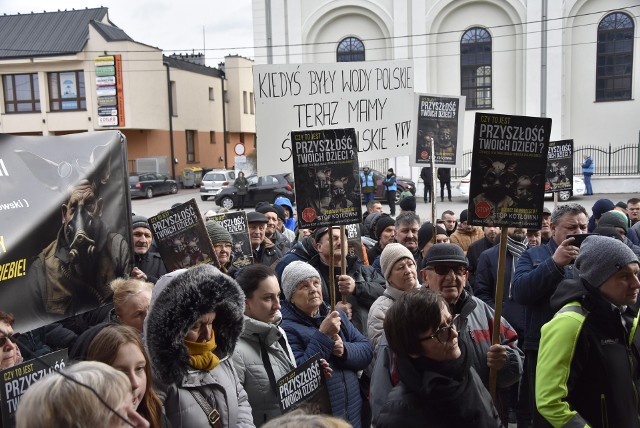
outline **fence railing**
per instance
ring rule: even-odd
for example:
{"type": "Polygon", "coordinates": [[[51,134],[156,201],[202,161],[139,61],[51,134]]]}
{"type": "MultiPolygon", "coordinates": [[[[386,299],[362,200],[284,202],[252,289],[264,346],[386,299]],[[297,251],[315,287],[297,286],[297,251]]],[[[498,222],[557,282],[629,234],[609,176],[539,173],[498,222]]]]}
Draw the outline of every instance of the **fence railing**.
{"type": "MultiPolygon", "coordinates": [[[[606,176],[627,175],[631,175],[640,174],[640,143],[614,147],[610,143],[608,147],[596,146],[583,146],[574,148],[574,174],[581,175],[581,166],[584,154],[590,154],[594,162],[594,175],[606,176]]],[[[465,151],[462,157],[462,166],[459,168],[452,168],[451,175],[454,178],[460,178],[467,174],[471,166],[472,151],[465,151]]]]}

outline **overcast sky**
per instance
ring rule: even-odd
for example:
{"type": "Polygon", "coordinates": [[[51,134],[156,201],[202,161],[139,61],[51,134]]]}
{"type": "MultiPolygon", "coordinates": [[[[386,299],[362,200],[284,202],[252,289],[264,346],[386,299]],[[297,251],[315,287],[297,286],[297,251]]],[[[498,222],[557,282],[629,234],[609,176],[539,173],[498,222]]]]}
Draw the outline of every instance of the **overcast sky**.
{"type": "Polygon", "coordinates": [[[109,19],[136,41],[163,49],[167,54],[176,51],[191,51],[202,52],[206,42],[207,65],[216,66],[227,54],[237,54],[253,59],[253,49],[238,49],[242,47],[253,46],[251,0],[89,0],[0,0],[0,13],[11,14],[62,10],[66,9],[104,6],[109,9],[109,19]]]}

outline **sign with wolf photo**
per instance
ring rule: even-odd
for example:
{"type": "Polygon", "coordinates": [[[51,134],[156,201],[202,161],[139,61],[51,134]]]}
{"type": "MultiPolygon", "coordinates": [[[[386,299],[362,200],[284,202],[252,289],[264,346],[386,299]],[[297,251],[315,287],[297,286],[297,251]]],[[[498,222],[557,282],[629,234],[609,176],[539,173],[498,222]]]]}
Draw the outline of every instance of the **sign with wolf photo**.
{"type": "Polygon", "coordinates": [[[201,264],[213,262],[219,268],[219,264],[195,199],[191,199],[183,204],[160,213],[148,219],[152,234],[157,245],[160,254],[168,272],[183,268],[187,268],[201,264]]]}
{"type": "Polygon", "coordinates": [[[477,226],[540,228],[544,201],[545,174],[552,119],[532,117],[477,113],[475,120],[469,203],[469,224],[477,226]]]}
{"type": "Polygon", "coordinates": [[[301,228],[311,228],[351,224],[360,222],[362,213],[357,144],[356,134],[354,128],[306,131],[292,131],[291,134],[298,219],[301,228]]]}
{"type": "Polygon", "coordinates": [[[545,192],[556,192],[569,190],[573,190],[573,139],[566,140],[554,141],[549,143],[548,157],[546,175],[545,192]]]}
{"type": "Polygon", "coordinates": [[[214,221],[224,228],[230,233],[232,240],[232,249],[230,254],[232,265],[239,269],[253,263],[253,259],[248,228],[247,216],[245,211],[230,212],[208,216],[206,221],[214,221]]]}
{"type": "Polygon", "coordinates": [[[0,406],[2,418],[2,427],[7,428],[15,426],[15,415],[21,398],[28,388],[39,380],[53,372],[64,368],[68,362],[68,351],[66,348],[42,356],[38,359],[34,359],[26,361],[4,370],[0,371],[0,406]]]}
{"type": "Polygon", "coordinates": [[[295,409],[301,409],[307,414],[326,414],[331,415],[331,407],[326,382],[320,362],[321,358],[319,353],[313,356],[307,361],[279,379],[276,383],[281,413],[286,413],[295,409]]]}
{"type": "Polygon", "coordinates": [[[415,104],[417,108],[417,124],[414,141],[415,145],[410,158],[412,166],[428,166],[431,161],[431,142],[434,142],[434,162],[436,167],[450,167],[461,166],[462,162],[464,129],[464,111],[461,112],[465,105],[466,96],[451,96],[420,94],[415,94],[415,104]]]}

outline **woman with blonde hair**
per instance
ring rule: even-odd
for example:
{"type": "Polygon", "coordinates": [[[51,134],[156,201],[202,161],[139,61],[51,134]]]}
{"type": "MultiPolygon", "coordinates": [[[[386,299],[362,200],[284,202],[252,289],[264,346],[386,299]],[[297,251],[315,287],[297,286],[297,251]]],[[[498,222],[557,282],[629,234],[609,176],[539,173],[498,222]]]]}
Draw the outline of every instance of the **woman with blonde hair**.
{"type": "Polygon", "coordinates": [[[170,425],[163,414],[161,402],[152,387],[152,381],[151,368],[148,356],[140,338],[138,331],[131,327],[122,325],[108,325],[97,334],[89,346],[87,354],[87,360],[99,361],[108,365],[125,374],[130,380],[133,405],[138,411],[143,416],[148,420],[152,428],[162,428],[170,425]]]}
{"type": "Polygon", "coordinates": [[[127,279],[121,278],[117,278],[110,283],[110,286],[113,291],[113,302],[116,319],[123,324],[136,328],[141,333],[143,330],[144,320],[147,314],[153,286],[152,283],[132,278],[127,279]]]}
{"type": "Polygon", "coordinates": [[[16,415],[16,428],[38,428],[61,427],[75,428],[88,427],[94,428],[149,427],[149,423],[133,409],[129,382],[124,374],[103,363],[91,361],[78,363],[64,369],[60,372],[54,372],[32,385],[22,397],[16,415]]]}

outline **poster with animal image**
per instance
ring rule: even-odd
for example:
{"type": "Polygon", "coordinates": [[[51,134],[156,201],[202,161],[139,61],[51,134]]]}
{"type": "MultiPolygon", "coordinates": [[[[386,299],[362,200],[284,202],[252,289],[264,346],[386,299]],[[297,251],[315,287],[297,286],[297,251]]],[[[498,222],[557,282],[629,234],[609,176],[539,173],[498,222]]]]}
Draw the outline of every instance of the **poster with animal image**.
{"type": "Polygon", "coordinates": [[[302,364],[276,381],[276,385],[281,413],[286,413],[296,409],[301,409],[306,414],[331,414],[331,407],[326,382],[320,362],[321,358],[319,352],[302,364]]]}
{"type": "Polygon", "coordinates": [[[469,215],[468,222],[476,226],[487,226],[537,228],[541,226],[545,187],[545,174],[552,120],[547,118],[477,113],[475,120],[469,203],[468,211],[469,215]]]}
{"type": "Polygon", "coordinates": [[[545,190],[548,192],[556,192],[569,190],[573,190],[573,140],[561,140],[559,141],[553,141],[549,143],[548,157],[546,175],[545,190]]]}
{"type": "Polygon", "coordinates": [[[245,211],[228,212],[207,217],[206,221],[215,221],[223,227],[230,233],[232,240],[232,246],[229,250],[229,256],[233,266],[240,268],[244,267],[253,263],[253,259],[250,242],[250,238],[248,228],[247,216],[245,211]]]}
{"type": "Polygon", "coordinates": [[[325,226],[359,223],[362,215],[361,195],[358,160],[357,138],[354,128],[342,129],[303,131],[292,131],[291,134],[298,219],[300,228],[313,228],[325,226]]]}
{"type": "Polygon", "coordinates": [[[183,204],[160,213],[148,219],[153,237],[168,272],[211,262],[217,267],[219,266],[214,250],[195,199],[191,199],[183,204]]]}
{"type": "Polygon", "coordinates": [[[462,96],[455,97],[438,95],[416,94],[417,118],[417,128],[414,153],[411,157],[411,166],[428,166],[431,161],[431,147],[433,143],[434,161],[436,167],[450,167],[461,166],[462,160],[464,113],[461,109],[465,106],[466,97],[462,96]]]}
{"type": "Polygon", "coordinates": [[[50,323],[97,308],[110,302],[113,294],[109,284],[112,279],[130,274],[132,268],[131,241],[131,214],[127,168],[127,149],[125,136],[116,130],[59,136],[24,136],[0,135],[0,309],[15,316],[15,331],[26,332],[50,323]]]}

